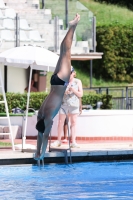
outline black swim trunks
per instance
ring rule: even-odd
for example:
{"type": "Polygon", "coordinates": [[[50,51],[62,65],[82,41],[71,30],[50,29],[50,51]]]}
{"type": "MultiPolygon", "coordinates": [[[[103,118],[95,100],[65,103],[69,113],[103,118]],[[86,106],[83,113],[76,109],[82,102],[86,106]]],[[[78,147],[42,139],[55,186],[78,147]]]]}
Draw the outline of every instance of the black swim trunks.
{"type": "Polygon", "coordinates": [[[68,84],[68,83],[59,78],[57,74],[53,74],[51,78],[51,82],[50,80],[51,85],[63,85],[67,86],[68,84]]]}
{"type": "Polygon", "coordinates": [[[36,128],[39,132],[44,133],[45,129],[44,119],[39,119],[36,125],[36,128]]]}

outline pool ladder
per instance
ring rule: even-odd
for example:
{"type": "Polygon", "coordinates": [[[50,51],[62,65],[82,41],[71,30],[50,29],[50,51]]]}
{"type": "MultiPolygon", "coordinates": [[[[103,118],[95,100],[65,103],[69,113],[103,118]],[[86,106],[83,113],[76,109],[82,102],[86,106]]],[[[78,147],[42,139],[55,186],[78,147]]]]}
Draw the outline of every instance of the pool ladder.
{"type": "MultiPolygon", "coordinates": [[[[49,152],[55,151],[62,152],[64,154],[65,162],[67,165],[68,163],[68,149],[70,152],[70,164],[72,164],[71,152],[70,143],[69,144],[69,148],[64,149],[62,148],[59,149],[55,148],[51,147],[53,148],[50,147],[51,141],[51,132],[50,134],[49,147],[49,152]]],[[[41,165],[41,161],[42,162],[42,166],[44,166],[44,159],[40,160],[37,160],[37,164],[40,168],[41,165]]]]}
{"type": "Polygon", "coordinates": [[[12,150],[15,151],[14,140],[12,130],[11,123],[10,119],[8,106],[5,92],[4,87],[2,76],[1,72],[1,68],[0,71],[0,93],[2,93],[3,99],[4,100],[0,100],[0,104],[4,104],[3,108],[4,107],[6,112],[6,116],[0,117],[0,120],[5,120],[5,121],[7,120],[6,124],[8,125],[9,129],[9,131],[8,132],[0,133],[0,135],[3,135],[1,136],[5,135],[9,135],[10,141],[11,139],[12,146],[12,150]]]}
{"type": "Polygon", "coordinates": [[[61,108],[65,114],[66,115],[66,119],[68,131],[68,137],[69,147],[67,148],[61,148],[51,147],[51,131],[50,133],[49,148],[49,152],[56,151],[54,152],[58,151],[56,152],[62,152],[64,154],[65,162],[67,165],[68,163],[68,150],[70,153],[70,164],[72,164],[71,150],[70,145],[70,135],[68,121],[68,117],[65,110],[61,107],[61,108]]]}
{"type": "Polygon", "coordinates": [[[61,148],[52,147],[50,146],[51,142],[51,136],[50,134],[50,138],[49,142],[50,140],[49,145],[49,152],[56,151],[54,152],[58,151],[56,152],[62,152],[64,154],[65,162],[67,165],[68,163],[68,150],[70,153],[70,164],[72,164],[71,152],[70,143],[70,139],[69,142],[69,147],[65,149],[61,148]]]}

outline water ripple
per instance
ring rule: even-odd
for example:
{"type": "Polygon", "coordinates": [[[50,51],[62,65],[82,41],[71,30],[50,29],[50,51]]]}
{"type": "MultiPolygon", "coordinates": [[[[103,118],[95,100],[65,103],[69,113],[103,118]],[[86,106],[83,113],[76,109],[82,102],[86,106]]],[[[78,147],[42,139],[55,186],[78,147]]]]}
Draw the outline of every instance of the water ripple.
{"type": "Polygon", "coordinates": [[[83,200],[87,199],[98,200],[124,200],[133,199],[133,192],[132,188],[133,182],[133,162],[85,162],[83,163],[76,163],[71,165],[57,164],[50,164],[43,167],[33,166],[29,165],[15,166],[0,166],[0,193],[3,200],[11,200],[9,199],[18,200],[62,200],[83,200]]]}

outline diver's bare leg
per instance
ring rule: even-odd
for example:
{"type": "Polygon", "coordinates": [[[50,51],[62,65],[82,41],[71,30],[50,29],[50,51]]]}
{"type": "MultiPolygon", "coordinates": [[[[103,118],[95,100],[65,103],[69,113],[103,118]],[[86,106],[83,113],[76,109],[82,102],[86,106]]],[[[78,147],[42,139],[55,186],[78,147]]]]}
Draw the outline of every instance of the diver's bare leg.
{"type": "Polygon", "coordinates": [[[60,51],[60,57],[57,64],[54,74],[58,74],[59,78],[61,78],[63,80],[68,82],[70,76],[71,70],[71,48],[74,32],[78,23],[80,19],[80,15],[78,14],[77,13],[74,19],[75,20],[70,21],[69,24],[69,29],[66,35],[61,44],[60,51]]]}
{"type": "Polygon", "coordinates": [[[34,159],[37,160],[40,158],[40,151],[42,144],[43,134],[44,133],[38,132],[37,141],[37,151],[36,151],[34,159]]]}
{"type": "Polygon", "coordinates": [[[42,144],[42,151],[40,157],[40,159],[43,159],[45,154],[48,142],[49,134],[51,130],[53,124],[53,120],[49,119],[44,121],[46,122],[45,123],[46,127],[45,131],[43,135],[42,144]]]}

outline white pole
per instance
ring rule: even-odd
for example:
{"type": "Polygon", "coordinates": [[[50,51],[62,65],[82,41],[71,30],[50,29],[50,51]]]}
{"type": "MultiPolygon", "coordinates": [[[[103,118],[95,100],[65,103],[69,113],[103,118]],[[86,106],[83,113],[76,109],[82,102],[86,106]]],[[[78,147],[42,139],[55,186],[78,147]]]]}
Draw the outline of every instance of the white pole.
{"type": "Polygon", "coordinates": [[[31,80],[32,76],[32,66],[30,66],[30,72],[29,83],[27,97],[27,103],[26,110],[26,114],[24,119],[25,121],[23,129],[23,134],[22,138],[23,136],[22,143],[22,152],[25,145],[26,137],[27,124],[28,114],[29,103],[30,95],[31,80]]]}

